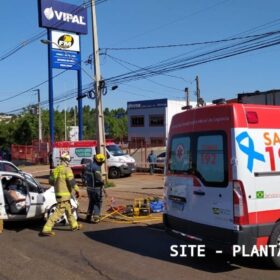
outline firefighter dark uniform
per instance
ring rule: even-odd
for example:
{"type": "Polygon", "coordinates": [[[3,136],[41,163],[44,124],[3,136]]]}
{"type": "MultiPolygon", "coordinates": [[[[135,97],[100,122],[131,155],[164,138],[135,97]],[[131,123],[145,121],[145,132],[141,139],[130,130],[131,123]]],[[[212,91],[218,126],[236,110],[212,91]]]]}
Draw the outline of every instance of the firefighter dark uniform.
{"type": "Polygon", "coordinates": [[[87,192],[89,201],[87,214],[86,219],[86,221],[90,223],[92,218],[93,218],[93,223],[97,223],[100,222],[100,216],[102,204],[102,200],[104,188],[104,184],[102,179],[101,170],[101,166],[105,161],[105,156],[102,154],[96,154],[93,159],[93,162],[90,163],[86,165],[85,172],[86,181],[87,185],[87,192]]]}
{"type": "Polygon", "coordinates": [[[65,213],[70,225],[70,226],[73,231],[80,229],[81,225],[77,223],[77,222],[71,211],[71,204],[70,202],[72,190],[74,189],[78,198],[79,194],[79,189],[75,181],[74,176],[72,170],[68,165],[70,161],[70,156],[66,153],[61,155],[61,164],[56,167],[52,172],[50,176],[50,184],[54,185],[56,198],[57,202],[57,207],[55,211],[49,218],[44,226],[42,231],[40,235],[43,236],[53,236],[56,234],[51,230],[59,218],[65,213]]]}

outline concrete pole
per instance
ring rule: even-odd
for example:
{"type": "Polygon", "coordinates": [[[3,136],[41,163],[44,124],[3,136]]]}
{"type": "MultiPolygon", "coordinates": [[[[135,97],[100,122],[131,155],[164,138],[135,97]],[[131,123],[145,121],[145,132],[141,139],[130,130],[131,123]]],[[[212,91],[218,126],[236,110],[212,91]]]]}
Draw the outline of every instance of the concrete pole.
{"type": "MultiPolygon", "coordinates": [[[[102,94],[100,84],[101,79],[100,68],[99,51],[97,31],[96,16],[95,4],[95,0],[91,0],[92,22],[92,33],[93,45],[94,67],[95,92],[96,108],[96,118],[97,128],[96,126],[97,134],[97,153],[102,153],[106,157],[106,144],[104,126],[104,118],[102,106],[102,94]]],[[[107,167],[106,162],[102,166],[102,175],[103,179],[107,182],[107,167]]]]}
{"type": "Polygon", "coordinates": [[[187,88],[185,88],[185,94],[186,102],[186,106],[189,106],[189,89],[187,88]]]}
{"type": "Polygon", "coordinates": [[[67,139],[67,117],[66,113],[67,115],[66,106],[65,104],[64,115],[64,122],[65,136],[65,142],[67,139]]]}
{"type": "Polygon", "coordinates": [[[42,123],[41,114],[40,99],[40,89],[37,89],[33,91],[37,92],[38,103],[37,108],[38,106],[38,137],[39,143],[42,142],[42,123]]]}
{"type": "Polygon", "coordinates": [[[196,81],[196,86],[197,100],[197,107],[201,106],[200,105],[200,101],[199,103],[200,97],[200,89],[199,82],[199,78],[197,75],[195,79],[196,81]]]}

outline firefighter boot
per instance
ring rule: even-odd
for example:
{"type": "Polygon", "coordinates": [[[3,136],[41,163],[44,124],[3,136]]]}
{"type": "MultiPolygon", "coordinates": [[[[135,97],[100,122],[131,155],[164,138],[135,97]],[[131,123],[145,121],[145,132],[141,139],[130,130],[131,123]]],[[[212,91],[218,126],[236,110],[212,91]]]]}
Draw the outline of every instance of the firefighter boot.
{"type": "Polygon", "coordinates": [[[72,227],[72,231],[76,231],[82,229],[83,228],[82,224],[78,223],[77,226],[76,225],[73,229],[72,227]]]}
{"type": "Polygon", "coordinates": [[[87,215],[85,220],[87,223],[91,223],[91,217],[92,219],[91,215],[87,215]]]}
{"type": "Polygon", "coordinates": [[[100,216],[93,216],[93,222],[94,224],[98,224],[100,221],[100,216]]]}
{"type": "Polygon", "coordinates": [[[39,236],[44,237],[51,237],[55,236],[55,232],[51,231],[49,232],[45,232],[43,231],[39,233],[39,236]]]}

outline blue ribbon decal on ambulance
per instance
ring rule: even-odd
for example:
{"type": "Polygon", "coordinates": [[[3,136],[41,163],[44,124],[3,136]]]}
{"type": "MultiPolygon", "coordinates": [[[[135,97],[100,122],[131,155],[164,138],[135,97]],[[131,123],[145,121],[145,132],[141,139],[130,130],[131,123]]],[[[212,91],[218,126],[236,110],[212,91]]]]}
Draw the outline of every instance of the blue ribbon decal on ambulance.
{"type": "Polygon", "coordinates": [[[247,132],[246,131],[241,133],[236,137],[236,140],[241,151],[247,155],[248,156],[247,167],[248,168],[251,173],[253,169],[254,159],[264,162],[265,162],[265,160],[264,155],[260,153],[255,151],[254,146],[254,142],[247,132]],[[243,145],[241,142],[246,139],[248,139],[248,146],[243,145]]]}

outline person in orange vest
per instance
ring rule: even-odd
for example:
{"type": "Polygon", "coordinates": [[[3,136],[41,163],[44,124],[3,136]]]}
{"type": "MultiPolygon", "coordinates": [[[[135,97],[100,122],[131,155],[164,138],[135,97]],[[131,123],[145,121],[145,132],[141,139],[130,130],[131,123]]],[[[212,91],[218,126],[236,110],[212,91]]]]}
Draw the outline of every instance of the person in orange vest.
{"type": "Polygon", "coordinates": [[[65,213],[70,225],[73,232],[82,228],[82,225],[78,223],[72,213],[71,208],[71,204],[70,202],[72,190],[75,190],[76,196],[78,199],[79,195],[79,188],[76,183],[74,177],[72,169],[69,167],[70,157],[69,153],[63,153],[60,158],[60,164],[51,172],[50,179],[50,184],[54,185],[56,198],[57,202],[57,207],[54,213],[49,217],[40,234],[40,236],[53,236],[56,234],[51,230],[59,218],[65,213]]]}

